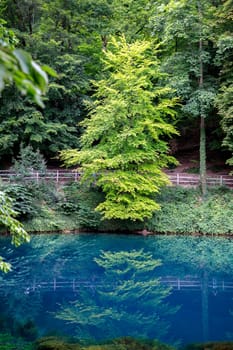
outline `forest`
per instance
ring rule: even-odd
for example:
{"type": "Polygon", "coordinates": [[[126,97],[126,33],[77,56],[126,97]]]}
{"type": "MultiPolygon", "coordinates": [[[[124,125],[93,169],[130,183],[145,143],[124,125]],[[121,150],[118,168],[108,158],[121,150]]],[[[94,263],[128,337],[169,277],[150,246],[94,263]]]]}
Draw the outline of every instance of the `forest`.
{"type": "MultiPolygon", "coordinates": [[[[19,218],[27,223],[31,231],[41,231],[30,223],[41,217],[49,217],[58,206],[62,215],[75,214],[76,222],[68,225],[49,219],[50,225],[45,230],[56,228],[65,229],[85,227],[95,228],[114,220],[109,227],[129,223],[139,229],[149,226],[152,231],[173,231],[168,227],[161,228],[161,212],[169,210],[160,203],[175,203],[175,197],[180,203],[184,197],[191,197],[194,203],[201,202],[198,210],[213,218],[226,205],[222,198],[231,198],[231,191],[224,189],[216,189],[207,193],[206,174],[208,161],[223,160],[231,167],[233,163],[232,115],[232,31],[233,5],[231,0],[176,0],[153,1],[149,0],[97,0],[61,1],[2,0],[0,6],[0,30],[3,48],[5,44],[14,52],[22,66],[29,59],[26,53],[30,53],[37,65],[50,75],[47,90],[43,98],[38,96],[30,83],[28,88],[20,86],[17,76],[13,84],[7,83],[1,93],[0,116],[0,153],[2,169],[13,164],[13,168],[26,172],[33,164],[33,169],[40,170],[45,166],[64,165],[82,169],[83,184],[72,190],[68,187],[58,190],[50,187],[50,191],[36,188],[35,184],[16,183],[1,187],[12,197],[19,218]],[[197,169],[200,173],[200,191],[192,190],[189,196],[184,195],[185,190],[170,190],[160,192],[169,182],[164,170],[174,168],[178,163],[176,158],[188,151],[199,153],[197,169]],[[39,210],[40,202],[46,202],[48,207],[39,210]],[[145,224],[144,219],[152,220],[153,224],[145,224]],[[79,198],[74,198],[74,193],[79,193],[79,198]],[[221,201],[216,197],[219,190],[221,201]],[[15,85],[25,94],[20,94],[15,85]],[[33,199],[36,192],[37,204],[33,199]],[[83,225],[82,220],[90,222],[83,225]]],[[[211,228],[195,228],[190,231],[209,233],[215,226],[215,233],[222,231],[213,219],[211,228]]],[[[188,224],[179,224],[174,231],[185,232],[188,224]]],[[[42,89],[44,93],[47,83],[44,75],[41,79],[42,89]]],[[[231,223],[223,228],[224,233],[231,233],[231,223]]]]}

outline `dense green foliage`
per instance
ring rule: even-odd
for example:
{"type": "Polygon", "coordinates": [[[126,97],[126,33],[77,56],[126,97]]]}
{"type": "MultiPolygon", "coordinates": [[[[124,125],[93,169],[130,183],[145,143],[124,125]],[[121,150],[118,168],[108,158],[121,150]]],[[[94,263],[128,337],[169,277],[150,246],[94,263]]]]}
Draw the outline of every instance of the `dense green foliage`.
{"type": "Polygon", "coordinates": [[[155,213],[153,218],[147,223],[147,227],[149,230],[161,233],[169,233],[184,234],[188,233],[199,234],[233,234],[233,225],[232,210],[233,206],[232,191],[224,187],[209,189],[209,193],[205,201],[202,200],[200,190],[198,189],[187,189],[176,187],[178,188],[168,188],[162,192],[160,198],[158,200],[161,206],[161,211],[155,213]]]}
{"type": "Polygon", "coordinates": [[[170,72],[170,83],[176,90],[182,100],[183,105],[180,110],[180,117],[182,121],[187,120],[195,124],[195,119],[200,118],[200,175],[203,195],[206,195],[206,119],[212,115],[217,85],[217,72],[213,74],[214,69],[212,49],[213,51],[213,26],[215,22],[215,7],[211,1],[185,0],[175,2],[172,0],[163,6],[163,12],[159,6],[151,21],[151,25],[154,33],[160,37],[164,44],[164,58],[162,62],[164,70],[170,72]]]}
{"type": "MultiPolygon", "coordinates": [[[[141,220],[152,215],[153,211],[160,208],[153,195],[166,183],[166,178],[161,171],[161,167],[167,166],[170,161],[167,133],[176,138],[173,144],[180,143],[174,133],[174,124],[188,148],[197,145],[197,132],[199,136],[202,191],[205,194],[206,157],[212,148],[221,152],[221,143],[230,153],[228,164],[232,164],[232,29],[232,0],[180,0],[176,1],[170,0],[128,0],[124,2],[119,0],[77,1],[50,0],[49,5],[43,0],[32,1],[2,0],[0,6],[1,63],[5,64],[1,76],[3,85],[7,88],[1,93],[0,114],[0,157],[10,160],[19,154],[21,144],[40,150],[47,158],[57,156],[61,150],[73,149],[84,169],[86,178],[92,179],[91,172],[99,173],[94,182],[105,193],[96,204],[102,216],[108,219],[115,218],[141,220]],[[42,101],[40,95],[46,88],[47,76],[22,48],[27,50],[37,62],[51,67],[58,73],[50,81],[44,109],[40,107],[42,101]],[[38,104],[34,106],[28,98],[19,95],[9,81],[14,81],[21,91],[33,96],[38,104]],[[167,116],[176,109],[177,122],[167,116]],[[179,105],[174,105],[175,98],[179,99],[179,105]]],[[[78,202],[71,205],[63,203],[63,211],[82,210],[78,202]]],[[[53,211],[48,211],[52,228],[57,226],[51,218],[53,211]]],[[[93,196],[86,193],[87,202],[91,202],[93,196]]],[[[93,221],[100,219],[97,213],[93,221]]]]}
{"type": "Polygon", "coordinates": [[[23,94],[33,98],[33,99],[39,106],[43,107],[44,105],[40,96],[45,93],[48,83],[48,79],[46,71],[52,74],[56,74],[46,66],[43,67],[43,69],[33,60],[29,54],[22,50],[14,47],[17,43],[17,40],[14,35],[13,31],[8,31],[5,27],[6,22],[0,19],[0,67],[1,71],[0,78],[0,92],[4,89],[5,85],[9,83],[14,83],[16,86],[23,94]]]}
{"type": "MultiPolygon", "coordinates": [[[[0,48],[0,92],[4,89],[6,84],[14,83],[20,92],[32,98],[36,102],[38,106],[42,107],[44,106],[42,101],[41,96],[47,88],[48,82],[46,71],[53,72],[47,67],[41,68],[37,63],[33,61],[30,55],[24,51],[14,48],[14,43],[16,43],[13,32],[6,30],[4,26],[5,22],[0,19],[0,31],[1,35],[0,48]]],[[[29,241],[29,236],[20,222],[16,219],[17,213],[13,208],[13,203],[11,197],[8,197],[7,192],[0,191],[0,222],[4,227],[8,229],[12,236],[12,243],[16,246],[29,241]]],[[[1,256],[0,259],[0,270],[7,273],[11,268],[10,264],[5,262],[1,256]]],[[[22,213],[26,210],[22,209],[22,213]]]]}
{"type": "Polygon", "coordinates": [[[95,185],[101,188],[105,195],[105,200],[97,206],[96,210],[102,212],[104,219],[123,219],[142,220],[146,217],[150,217],[153,211],[159,209],[158,205],[150,196],[159,191],[160,187],[169,183],[168,179],[161,169],[169,164],[175,163],[175,159],[168,155],[168,147],[163,138],[177,133],[174,127],[169,124],[169,119],[175,116],[174,107],[176,100],[170,99],[168,95],[172,91],[167,87],[161,87],[161,81],[164,77],[159,71],[156,56],[151,56],[152,44],[145,41],[137,41],[132,44],[128,44],[123,36],[117,40],[113,38],[110,44],[111,48],[105,53],[105,61],[106,77],[96,83],[96,100],[90,108],[89,117],[82,122],[85,131],[81,138],[81,151],[70,150],[62,152],[62,159],[69,165],[81,165],[82,181],[93,185],[93,175],[96,174],[95,185]]]}
{"type": "MultiPolygon", "coordinates": [[[[221,118],[221,123],[225,136],[223,141],[223,145],[232,152],[232,107],[233,85],[233,69],[232,63],[233,51],[232,22],[233,18],[232,13],[232,0],[228,1],[224,1],[223,6],[219,9],[218,13],[219,17],[219,24],[221,29],[221,33],[219,37],[218,36],[217,47],[216,62],[220,69],[220,86],[219,93],[216,100],[216,105],[218,109],[218,112],[221,118]]],[[[232,156],[228,161],[229,164],[232,165],[232,156]]]]}
{"type": "MultiPolygon", "coordinates": [[[[12,235],[12,243],[17,246],[24,242],[28,242],[29,240],[29,236],[23,227],[23,225],[14,217],[18,214],[12,209],[12,202],[10,198],[2,191],[0,191],[0,224],[4,226],[4,229],[7,229],[12,235]]],[[[6,272],[10,270],[11,266],[10,264],[4,261],[2,257],[0,257],[0,270],[6,272]]]]}
{"type": "Polygon", "coordinates": [[[24,180],[24,177],[28,175],[30,172],[37,171],[43,174],[44,173],[46,172],[46,162],[39,150],[34,151],[32,147],[29,145],[25,147],[22,146],[24,145],[20,145],[20,151],[18,156],[17,159],[13,159],[13,164],[12,169],[17,175],[22,176],[22,180],[24,180]]]}
{"type": "MultiPolygon", "coordinates": [[[[59,73],[50,83],[44,110],[31,105],[26,99],[16,95],[13,89],[9,88],[2,94],[0,113],[1,126],[0,135],[3,141],[0,150],[0,156],[18,153],[20,142],[30,143],[34,149],[38,148],[47,156],[55,156],[61,149],[76,148],[79,144],[79,137],[82,130],[76,124],[86,116],[85,100],[93,96],[94,89],[90,83],[91,79],[100,80],[105,76],[102,63],[103,51],[109,50],[110,34],[117,38],[122,34],[130,44],[138,40],[152,40],[162,43],[160,57],[162,69],[170,75],[164,82],[176,90],[175,95],[181,99],[181,105],[178,109],[179,128],[183,136],[188,137],[196,134],[198,127],[197,118],[203,117],[205,119],[207,139],[207,150],[214,147],[219,149],[224,136],[220,132],[221,126],[226,134],[224,145],[231,151],[232,143],[230,133],[231,122],[229,115],[231,108],[231,101],[232,69],[232,1],[194,0],[164,1],[143,0],[131,1],[107,0],[71,1],[53,0],[48,4],[43,0],[31,1],[5,0],[0,3],[0,16],[6,23],[7,29],[1,29],[1,35],[5,40],[12,41],[20,48],[26,48],[35,59],[54,68],[59,73]],[[17,39],[13,39],[12,29],[16,34],[17,39]]],[[[156,50],[156,44],[151,51],[153,56],[156,50]]],[[[205,158],[204,150],[205,145],[201,150],[205,158]]]]}
{"type": "Polygon", "coordinates": [[[132,232],[141,231],[146,228],[149,231],[158,233],[193,234],[205,234],[212,235],[233,234],[232,207],[233,209],[232,194],[232,190],[222,187],[209,189],[205,202],[201,200],[201,194],[199,189],[187,189],[179,187],[170,187],[162,189],[160,195],[156,196],[156,201],[160,204],[161,210],[155,212],[152,218],[144,221],[145,222],[125,220],[123,225],[121,220],[101,220],[101,215],[95,211],[95,207],[103,201],[103,194],[94,187],[90,190],[86,186],[79,183],[72,183],[64,186],[56,187],[54,183],[38,183],[33,183],[15,184],[5,184],[0,187],[13,198],[13,207],[18,213],[18,218],[23,221],[25,228],[29,231],[34,232],[53,231],[60,230],[66,232],[70,230],[113,232],[119,231],[124,232],[132,232]]]}

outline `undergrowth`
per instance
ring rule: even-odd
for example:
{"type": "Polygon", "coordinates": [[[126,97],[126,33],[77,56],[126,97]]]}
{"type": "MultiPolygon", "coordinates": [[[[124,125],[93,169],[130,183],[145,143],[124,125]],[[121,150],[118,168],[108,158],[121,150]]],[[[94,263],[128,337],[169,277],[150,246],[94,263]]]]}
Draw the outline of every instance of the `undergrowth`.
{"type": "Polygon", "coordinates": [[[224,187],[214,187],[209,189],[205,200],[202,199],[199,188],[166,187],[162,189],[160,194],[156,196],[156,201],[161,205],[161,210],[155,212],[152,218],[142,222],[135,222],[116,220],[101,220],[101,215],[95,211],[95,207],[103,200],[103,194],[94,187],[89,189],[79,183],[72,183],[57,187],[55,183],[51,183],[43,182],[38,184],[34,182],[27,183],[2,184],[0,188],[13,198],[14,208],[18,213],[18,219],[22,221],[29,232],[81,230],[112,232],[133,232],[145,229],[152,232],[161,233],[190,234],[233,234],[233,198],[231,189],[224,187]]]}
{"type": "Polygon", "coordinates": [[[178,187],[172,187],[168,188],[165,188],[157,199],[161,206],[161,210],[156,212],[151,219],[146,222],[146,226],[148,230],[163,233],[169,233],[184,234],[188,233],[197,234],[233,234],[233,217],[232,213],[233,207],[233,201],[232,190],[225,187],[220,187],[210,188],[205,199],[202,199],[201,194],[199,189],[190,189],[178,187]]]}

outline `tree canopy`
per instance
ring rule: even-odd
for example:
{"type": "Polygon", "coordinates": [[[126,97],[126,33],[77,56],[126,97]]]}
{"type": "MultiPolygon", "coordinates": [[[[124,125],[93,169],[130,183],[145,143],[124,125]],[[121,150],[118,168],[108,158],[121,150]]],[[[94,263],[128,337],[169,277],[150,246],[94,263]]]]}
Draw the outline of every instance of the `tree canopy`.
{"type": "Polygon", "coordinates": [[[158,209],[159,205],[154,200],[153,195],[159,191],[160,187],[168,183],[168,179],[161,169],[169,164],[174,163],[175,159],[168,154],[168,148],[166,137],[177,133],[174,127],[169,122],[175,115],[174,107],[177,101],[169,97],[170,88],[161,86],[163,75],[159,70],[159,62],[155,55],[151,56],[152,43],[145,41],[136,41],[131,44],[127,44],[125,37],[116,39],[112,38],[104,60],[106,76],[94,84],[96,89],[95,95],[96,99],[89,107],[89,116],[81,124],[85,131],[81,138],[81,150],[62,151],[62,158],[69,165],[81,165],[82,177],[83,181],[93,182],[102,189],[105,194],[105,201],[98,206],[97,210],[101,212],[106,219],[114,218],[140,220],[151,216],[153,211],[158,209]]]}

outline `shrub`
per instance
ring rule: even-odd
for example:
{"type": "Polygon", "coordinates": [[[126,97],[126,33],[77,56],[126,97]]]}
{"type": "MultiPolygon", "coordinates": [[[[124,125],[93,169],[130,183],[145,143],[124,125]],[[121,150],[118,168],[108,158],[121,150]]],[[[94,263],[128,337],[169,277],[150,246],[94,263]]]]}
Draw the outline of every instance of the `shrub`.
{"type": "Polygon", "coordinates": [[[43,156],[40,152],[39,150],[33,150],[33,148],[29,145],[24,147],[21,143],[20,147],[20,151],[19,153],[18,158],[13,160],[13,165],[11,169],[17,174],[15,179],[22,180],[23,180],[25,176],[28,176],[31,172],[36,171],[43,173],[46,173],[46,162],[43,156]]]}
{"type": "Polygon", "coordinates": [[[27,187],[21,184],[16,183],[14,184],[8,184],[4,186],[2,186],[2,190],[14,201],[12,201],[13,205],[13,209],[18,213],[19,213],[19,218],[23,218],[27,217],[32,216],[36,214],[36,210],[34,202],[34,198],[30,188],[27,187]]]}
{"type": "Polygon", "coordinates": [[[233,205],[232,190],[222,187],[209,189],[208,195],[205,201],[202,200],[198,189],[187,189],[178,187],[165,188],[159,197],[158,201],[161,206],[161,210],[155,213],[152,218],[145,223],[148,230],[156,232],[165,233],[169,232],[179,234],[193,233],[210,234],[233,234],[233,219],[232,215],[233,205]]]}
{"type": "Polygon", "coordinates": [[[102,199],[102,194],[95,189],[96,188],[89,189],[83,185],[79,183],[70,183],[63,188],[64,194],[63,201],[59,202],[57,207],[65,214],[71,215],[75,215],[80,227],[91,229],[96,229],[99,227],[101,220],[101,215],[95,211],[95,208],[102,199]]]}

